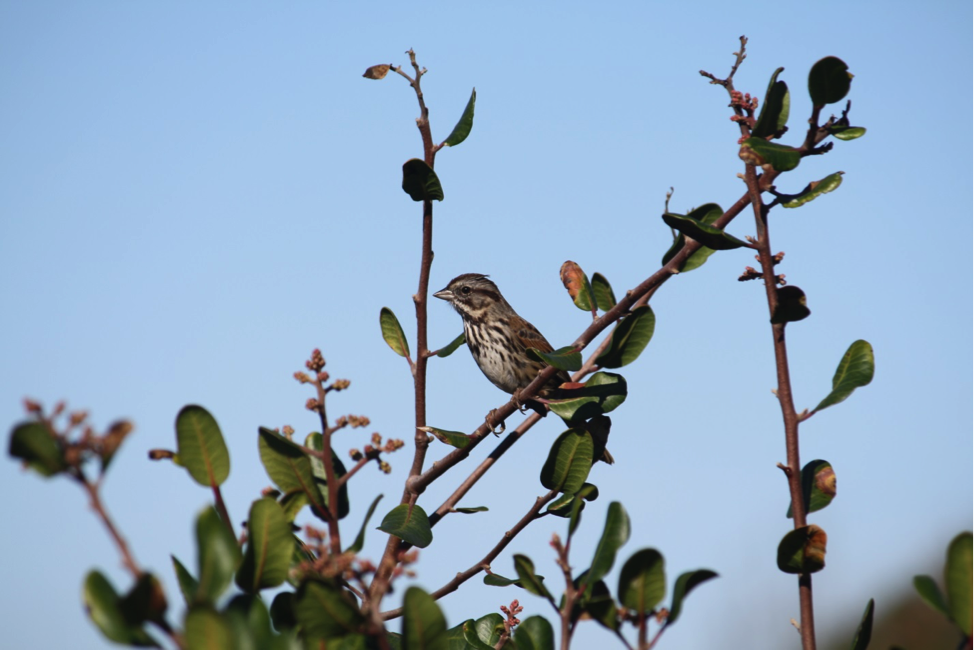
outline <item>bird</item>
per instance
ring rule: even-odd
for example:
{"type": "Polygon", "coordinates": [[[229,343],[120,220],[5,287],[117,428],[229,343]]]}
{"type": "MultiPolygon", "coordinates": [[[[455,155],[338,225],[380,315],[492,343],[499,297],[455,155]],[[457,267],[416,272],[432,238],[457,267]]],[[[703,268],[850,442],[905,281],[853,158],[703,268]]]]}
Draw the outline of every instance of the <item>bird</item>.
{"type": "MultiPolygon", "coordinates": [[[[444,289],[431,294],[435,297],[447,301],[461,315],[467,345],[478,367],[495,386],[514,397],[515,402],[520,408],[522,404],[520,394],[548,364],[527,355],[528,347],[547,353],[553,351],[553,347],[534,325],[518,315],[487,275],[476,273],[465,273],[451,280],[444,289]]],[[[559,369],[537,392],[542,401],[527,399],[522,403],[544,416],[548,412],[543,401],[555,394],[559,386],[572,380],[567,372],[559,369]]],[[[606,449],[603,459],[611,463],[613,458],[606,449]]],[[[488,415],[488,427],[492,423],[488,415]]]]}

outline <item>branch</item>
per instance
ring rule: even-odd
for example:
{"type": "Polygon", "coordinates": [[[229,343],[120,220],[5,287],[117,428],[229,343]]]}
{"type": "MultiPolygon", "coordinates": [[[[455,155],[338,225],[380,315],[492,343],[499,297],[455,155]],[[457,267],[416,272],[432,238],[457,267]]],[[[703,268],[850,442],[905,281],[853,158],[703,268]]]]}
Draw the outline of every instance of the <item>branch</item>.
{"type": "MultiPolygon", "coordinates": [[[[786,323],[771,323],[777,378],[777,388],[775,392],[779,402],[784,422],[788,465],[782,468],[787,478],[790,492],[795,528],[806,526],[806,516],[801,484],[801,470],[798,433],[799,417],[794,406],[785,338],[786,323]]],[[[745,176],[754,213],[757,230],[758,255],[761,265],[761,272],[765,285],[769,314],[773,316],[777,307],[777,278],[774,271],[775,260],[772,254],[767,218],[769,209],[762,200],[756,171],[754,165],[746,165],[745,176]]],[[[802,573],[799,577],[799,587],[801,618],[801,636],[804,650],[814,650],[816,646],[814,626],[814,616],[810,573],[802,573]]]]}
{"type": "Polygon", "coordinates": [[[116,545],[122,557],[122,564],[137,581],[143,572],[137,564],[126,542],[114,524],[107,512],[101,500],[98,488],[79,472],[75,477],[82,485],[89,496],[91,507],[102,521],[116,545]]]}
{"type": "MultiPolygon", "coordinates": [[[[429,356],[427,333],[427,304],[430,272],[433,259],[432,242],[433,209],[431,200],[423,200],[422,242],[420,271],[417,293],[413,296],[417,323],[417,360],[411,364],[414,382],[414,404],[416,433],[414,437],[414,455],[407,483],[422,472],[429,443],[426,434],[417,429],[426,426],[426,373],[429,356]]],[[[425,161],[432,168],[436,159],[429,121],[429,112],[426,106],[420,82],[426,71],[418,66],[414,50],[410,49],[407,54],[415,71],[415,78],[411,78],[400,70],[396,71],[408,79],[416,94],[420,109],[420,116],[416,121],[423,143],[425,161]]],[[[397,561],[395,555],[400,539],[390,535],[370,589],[370,595],[377,607],[387,588],[397,561]]],[[[404,488],[400,503],[411,503],[412,495],[408,488],[404,488]]]]}
{"type": "Polygon", "coordinates": [[[322,380],[318,377],[315,382],[318,396],[318,404],[316,410],[319,414],[322,430],[322,451],[321,460],[325,470],[326,478],[326,485],[328,492],[328,520],[330,552],[335,558],[342,554],[340,531],[338,520],[338,485],[335,475],[332,457],[332,434],[335,430],[328,426],[326,411],[326,391],[322,380]]]}
{"type": "MultiPolygon", "coordinates": [[[[512,529],[506,532],[498,543],[479,561],[466,570],[457,574],[454,578],[431,594],[435,601],[454,591],[462,584],[482,571],[489,569],[490,564],[523,529],[533,520],[545,516],[539,514],[542,507],[557,497],[559,493],[555,490],[551,490],[545,495],[536,498],[535,502],[525,515],[518,521],[512,529]]],[[[402,615],[402,607],[382,613],[383,620],[389,620],[402,615]]]]}

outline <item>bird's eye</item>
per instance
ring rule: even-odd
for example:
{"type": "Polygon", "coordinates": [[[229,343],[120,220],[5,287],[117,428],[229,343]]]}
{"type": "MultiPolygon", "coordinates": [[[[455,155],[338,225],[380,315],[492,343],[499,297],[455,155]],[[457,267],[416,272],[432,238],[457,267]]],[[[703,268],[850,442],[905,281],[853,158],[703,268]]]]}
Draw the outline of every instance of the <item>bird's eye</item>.
{"type": "Polygon", "coordinates": [[[468,295],[471,291],[471,290],[469,286],[465,286],[461,287],[460,292],[464,295],[468,295]]]}

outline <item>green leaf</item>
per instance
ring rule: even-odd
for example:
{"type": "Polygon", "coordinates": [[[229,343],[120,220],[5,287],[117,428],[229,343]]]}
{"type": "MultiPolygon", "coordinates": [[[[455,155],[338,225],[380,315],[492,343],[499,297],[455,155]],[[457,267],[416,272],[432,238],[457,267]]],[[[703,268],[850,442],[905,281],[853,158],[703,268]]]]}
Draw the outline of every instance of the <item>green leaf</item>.
{"type": "Polygon", "coordinates": [[[351,546],[346,549],[346,553],[356,554],[360,552],[364,546],[366,528],[379,502],[383,497],[385,495],[379,494],[373,501],[369,507],[359,532],[351,546]]]}
{"type": "Polygon", "coordinates": [[[789,574],[813,573],[821,570],[825,565],[825,557],[827,536],[821,528],[815,525],[809,525],[789,531],[780,542],[777,553],[777,563],[780,570],[789,574]]]}
{"type": "Polygon", "coordinates": [[[233,650],[263,650],[273,648],[274,636],[271,630],[271,621],[267,608],[259,596],[240,594],[233,598],[225,610],[225,616],[229,624],[233,638],[233,650]]]}
{"type": "Polygon", "coordinates": [[[618,374],[605,372],[597,372],[586,381],[583,388],[564,390],[558,393],[559,399],[549,400],[550,410],[570,423],[583,421],[600,414],[611,412],[625,401],[627,394],[627,386],[625,378],[618,374]]]}
{"type": "Polygon", "coordinates": [[[403,620],[402,629],[404,650],[447,650],[446,637],[446,621],[440,609],[433,598],[419,587],[414,586],[407,589],[403,601],[403,620]]]}
{"type": "Polygon", "coordinates": [[[562,494],[560,497],[549,503],[545,511],[557,517],[569,517],[572,511],[572,506],[577,496],[573,494],[562,494]]]}
{"type": "Polygon", "coordinates": [[[642,549],[631,556],[622,567],[620,574],[617,594],[620,602],[623,606],[632,611],[638,616],[643,616],[653,611],[666,594],[666,581],[663,555],[654,549],[642,549]]]}
{"type": "Polygon", "coordinates": [[[230,457],[223,436],[215,419],[205,408],[197,405],[188,405],[182,408],[176,418],[177,451],[181,465],[185,467],[195,481],[204,486],[219,486],[226,480],[230,471],[230,457]]]}
{"type": "Polygon", "coordinates": [[[481,512],[486,512],[490,509],[486,506],[479,506],[477,507],[466,507],[454,508],[453,511],[457,513],[464,514],[475,514],[481,512]]]}
{"type": "Polygon", "coordinates": [[[492,650],[489,646],[485,647],[480,642],[472,643],[465,639],[465,633],[468,629],[472,631],[473,619],[469,619],[462,623],[446,630],[444,633],[445,642],[448,650],[492,650]]]}
{"type": "Polygon", "coordinates": [[[403,174],[402,189],[415,201],[430,201],[435,200],[442,201],[444,197],[443,189],[435,172],[425,161],[413,158],[403,164],[403,174]]]}
{"type": "Polygon", "coordinates": [[[817,61],[812,67],[809,74],[808,83],[809,92],[814,106],[820,107],[841,101],[848,93],[853,75],[848,72],[848,66],[841,60],[836,57],[830,56],[817,61]]]}
{"type": "Polygon", "coordinates": [[[856,340],[848,349],[841,360],[834,375],[832,391],[815,407],[814,413],[843,401],[851,395],[855,389],[869,384],[873,379],[875,367],[873,348],[866,340],[856,340]]]}
{"type": "Polygon", "coordinates": [[[468,136],[471,131],[473,123],[476,99],[476,90],[474,87],[468,102],[460,119],[450,134],[444,142],[445,146],[455,146],[463,142],[468,136]]]}
{"type": "MultiPolygon", "coordinates": [[[[687,259],[677,270],[682,273],[691,271],[702,266],[711,255],[717,251],[702,245],[700,248],[690,255],[687,259]]],[[[665,265],[682,250],[686,243],[686,239],[684,235],[678,233],[674,238],[673,243],[661,260],[661,265],[665,265]]]]}
{"type": "Polygon", "coordinates": [[[932,577],[925,575],[918,575],[914,577],[913,583],[916,590],[924,602],[933,609],[941,613],[949,618],[950,614],[945,597],[932,577]]]}
{"type": "Polygon", "coordinates": [[[570,371],[576,371],[580,369],[582,365],[582,360],[581,353],[570,346],[566,346],[548,353],[543,352],[535,348],[527,347],[527,353],[529,357],[555,367],[561,370],[570,371]]]}
{"type": "Polygon", "coordinates": [[[867,650],[871,638],[874,609],[874,600],[870,599],[867,605],[853,640],[852,646],[852,650],[867,650]]]}
{"type": "Polygon", "coordinates": [[[579,584],[584,580],[589,583],[580,604],[583,612],[603,626],[614,631],[618,631],[621,623],[618,616],[619,607],[614,600],[605,582],[601,580],[592,583],[588,581],[587,574],[583,573],[579,580],[579,584]]]}
{"type": "Polygon", "coordinates": [[[811,313],[807,305],[805,293],[795,285],[788,285],[776,289],[777,301],[771,320],[772,324],[781,324],[800,321],[808,317],[811,313]]]}
{"type": "Polygon", "coordinates": [[[573,494],[579,490],[587,478],[593,462],[594,443],[590,434],[586,430],[569,429],[558,437],[552,446],[547,459],[541,471],[540,479],[543,486],[547,489],[573,494]]]}
{"type": "Polygon", "coordinates": [[[843,172],[840,171],[829,175],[822,179],[808,184],[798,195],[794,195],[788,200],[781,203],[784,208],[796,208],[815,199],[823,194],[831,192],[841,185],[843,172]]]}
{"type": "Polygon", "coordinates": [[[498,614],[492,613],[475,620],[469,620],[462,625],[462,639],[468,646],[450,646],[466,650],[472,648],[479,650],[493,650],[504,631],[504,619],[498,614]]]}
{"type": "Polygon", "coordinates": [[[461,334],[445,347],[436,352],[436,357],[445,358],[449,356],[457,349],[466,342],[465,333],[461,332],[461,334]]]}
{"type": "Polygon", "coordinates": [[[613,291],[607,279],[601,274],[596,272],[593,275],[590,282],[596,301],[598,308],[604,311],[609,311],[617,302],[613,291]]]}
{"type": "Polygon", "coordinates": [[[790,108],[790,97],[786,83],[777,79],[778,75],[783,71],[784,67],[779,67],[772,75],[764,101],[751,135],[755,137],[765,138],[777,134],[783,130],[788,120],[790,108]]]}
{"type": "Polygon", "coordinates": [[[669,613],[665,624],[668,626],[674,624],[681,614],[682,610],[683,601],[692,590],[697,586],[713,578],[718,577],[718,574],[708,569],[700,569],[683,573],[677,579],[675,583],[673,597],[669,613]]]}
{"type": "Polygon", "coordinates": [[[294,616],[306,635],[326,639],[344,636],[359,631],[365,621],[350,593],[330,583],[308,580],[298,590],[294,606],[294,616]]]}
{"type": "MultiPolygon", "coordinates": [[[[711,225],[724,213],[718,204],[708,203],[691,211],[686,216],[707,225],[711,225]]],[[[716,252],[714,249],[703,246],[689,256],[685,262],[679,267],[678,272],[689,272],[703,265],[709,256],[716,252]]],[[[678,233],[674,238],[673,244],[662,258],[661,265],[666,265],[684,246],[686,242],[684,235],[678,233]]]]}
{"type": "Polygon", "coordinates": [[[486,573],[483,582],[484,584],[490,586],[504,587],[514,585],[524,588],[520,580],[516,579],[507,578],[496,573],[486,573]]]}
{"type": "Polygon", "coordinates": [[[454,447],[460,449],[467,447],[472,441],[471,437],[461,432],[450,431],[432,427],[427,426],[423,427],[418,427],[418,430],[434,435],[437,439],[446,444],[454,447]]]}
{"type": "Polygon", "coordinates": [[[571,509],[568,517],[569,521],[568,532],[569,541],[575,533],[581,522],[581,513],[584,509],[586,504],[584,499],[580,497],[580,494],[576,494],[571,504],[571,509]]]}
{"type": "MultiPolygon", "coordinates": [[[[374,642],[370,644],[371,638],[361,633],[347,635],[336,639],[330,639],[324,640],[327,650],[371,650],[378,647],[374,642]]],[[[311,647],[318,648],[323,647],[318,642],[322,640],[314,639],[311,647]]],[[[390,643],[391,648],[397,647],[390,643]]]]}
{"type": "Polygon", "coordinates": [[[156,622],[163,622],[168,605],[164,591],[160,582],[153,574],[147,572],[141,574],[132,588],[120,601],[121,610],[126,620],[132,624],[139,625],[147,621],[156,622]]]}
{"type": "Polygon", "coordinates": [[[185,623],[185,641],[187,650],[234,650],[233,635],[228,621],[208,605],[196,605],[187,612],[185,623]]]}
{"type": "MultiPolygon", "coordinates": [[[[802,470],[801,483],[806,514],[820,510],[828,506],[836,494],[836,475],[830,463],[824,460],[816,459],[806,464],[802,470]]],[[[791,519],[793,515],[792,506],[789,505],[786,516],[791,519]]]]}
{"type": "Polygon", "coordinates": [[[833,136],[840,140],[847,141],[856,139],[865,135],[867,130],[863,127],[843,126],[832,126],[829,130],[833,136]]]}
{"type": "Polygon", "coordinates": [[[327,510],[327,506],[316,484],[309,456],[297,445],[283,436],[267,428],[260,427],[258,441],[260,458],[269,477],[280,490],[286,494],[297,492],[303,493],[313,507],[318,509],[317,516],[322,517],[327,510]]]}
{"type": "Polygon", "coordinates": [[[297,620],[295,616],[296,596],[294,592],[286,591],[282,591],[275,596],[271,604],[270,613],[274,628],[279,631],[284,631],[293,628],[297,625],[297,620]]]}
{"type": "Polygon", "coordinates": [[[598,489],[596,486],[589,483],[583,483],[582,487],[574,495],[569,514],[569,520],[568,535],[569,541],[576,531],[581,521],[580,515],[585,506],[587,501],[597,499],[598,489]]]}
{"type": "Polygon", "coordinates": [[[637,308],[617,324],[612,334],[610,345],[598,358],[596,362],[599,366],[607,368],[617,368],[625,366],[637,359],[652,338],[655,328],[655,315],[648,305],[637,308]]]}
{"type": "MultiPolygon", "coordinates": [[[[685,216],[698,221],[706,225],[712,225],[723,213],[723,209],[718,205],[711,202],[693,210],[685,216]]],[[[716,250],[703,246],[688,257],[679,268],[679,272],[689,272],[703,265],[706,261],[716,250]]],[[[686,242],[685,235],[677,234],[674,238],[674,243],[661,260],[661,265],[666,265],[684,246],[686,242]]]]}
{"type": "Polygon", "coordinates": [[[542,617],[535,615],[527,618],[515,629],[514,640],[518,650],[554,650],[555,646],[554,637],[554,631],[550,623],[542,617]]]}
{"type": "Polygon", "coordinates": [[[974,552],[972,533],[964,532],[955,537],[948,548],[945,569],[945,581],[947,601],[951,613],[951,617],[967,638],[972,637],[972,608],[974,604],[972,593],[972,556],[974,552]]]}
{"type": "Polygon", "coordinates": [[[302,492],[295,491],[282,495],[278,502],[287,517],[288,521],[293,522],[299,512],[306,506],[310,504],[308,497],[302,492]]]}
{"type": "Polygon", "coordinates": [[[739,155],[746,163],[758,166],[769,164],[777,171],[783,172],[795,169],[801,163],[801,152],[796,148],[772,142],[756,137],[748,137],[742,144],[739,155]]]}
{"type": "MultiPolygon", "coordinates": [[[[324,462],[317,457],[309,455],[310,465],[318,490],[325,505],[329,505],[327,482],[327,474],[324,462]]],[[[349,513],[350,509],[347,482],[339,486],[337,494],[337,519],[344,519],[349,513]]],[[[331,453],[333,474],[336,481],[340,480],[347,472],[344,465],[335,452],[333,447],[331,453]]],[[[323,452],[323,436],[319,433],[311,433],[306,437],[305,446],[318,452],[323,452]]]]}
{"type": "Polygon", "coordinates": [[[380,325],[383,338],[390,348],[399,355],[408,358],[410,354],[409,345],[401,326],[397,318],[390,308],[384,307],[380,311],[380,325]]]}
{"type": "Polygon", "coordinates": [[[241,565],[236,574],[236,584],[244,591],[252,594],[269,587],[275,587],[283,583],[286,578],[293,552],[293,539],[290,523],[281,507],[274,499],[262,498],[254,501],[250,510],[248,522],[248,539],[246,551],[241,565]]]}
{"type": "Polygon", "coordinates": [[[41,422],[24,422],[15,426],[10,435],[9,453],[12,457],[22,459],[32,469],[45,477],[53,476],[66,469],[60,444],[50,430],[41,422]]]}
{"type": "Polygon", "coordinates": [[[198,584],[193,603],[215,603],[228,587],[241,558],[240,550],[235,538],[213,507],[206,507],[197,518],[196,529],[198,556],[198,584]]]}
{"type": "Polygon", "coordinates": [[[140,647],[159,647],[158,643],[138,624],[130,623],[123,614],[120,597],[106,577],[98,571],[92,571],[87,574],[83,588],[83,600],[88,615],[106,638],[117,643],[140,647]]]}
{"type": "Polygon", "coordinates": [[[191,605],[198,590],[198,581],[193,577],[182,563],[173,555],[170,556],[173,563],[174,569],[181,592],[187,605],[191,605]]]}
{"type": "Polygon", "coordinates": [[[597,486],[590,483],[585,483],[579,491],[577,495],[585,501],[590,502],[597,500],[600,494],[597,486]]]}
{"type": "Polygon", "coordinates": [[[664,213],[662,217],[665,223],[684,235],[697,241],[703,245],[715,250],[729,250],[749,245],[747,243],[732,236],[717,228],[686,216],[670,213],[664,213]]]}
{"type": "Polygon", "coordinates": [[[418,504],[411,507],[407,504],[401,504],[386,514],[378,529],[389,534],[394,535],[402,540],[419,548],[425,548],[431,543],[433,536],[427,514],[418,504]]]}
{"type": "Polygon", "coordinates": [[[606,517],[606,522],[599,542],[596,548],[588,575],[588,582],[593,583],[602,579],[611,569],[614,564],[617,552],[629,539],[631,532],[630,520],[627,512],[620,502],[612,501],[609,506],[606,517]]]}
{"type": "Polygon", "coordinates": [[[534,564],[527,556],[520,554],[514,554],[513,557],[515,568],[519,578],[520,585],[531,594],[546,598],[551,599],[551,595],[544,585],[544,577],[536,574],[534,564]]]}

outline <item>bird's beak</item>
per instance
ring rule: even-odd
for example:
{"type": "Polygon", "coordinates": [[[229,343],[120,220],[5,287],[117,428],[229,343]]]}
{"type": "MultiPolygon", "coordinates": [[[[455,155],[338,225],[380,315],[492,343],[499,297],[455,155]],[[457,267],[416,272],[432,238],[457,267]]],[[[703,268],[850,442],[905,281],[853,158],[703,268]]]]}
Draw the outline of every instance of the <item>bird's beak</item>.
{"type": "Polygon", "coordinates": [[[449,301],[454,298],[453,292],[446,288],[443,289],[431,295],[437,298],[449,301]]]}

